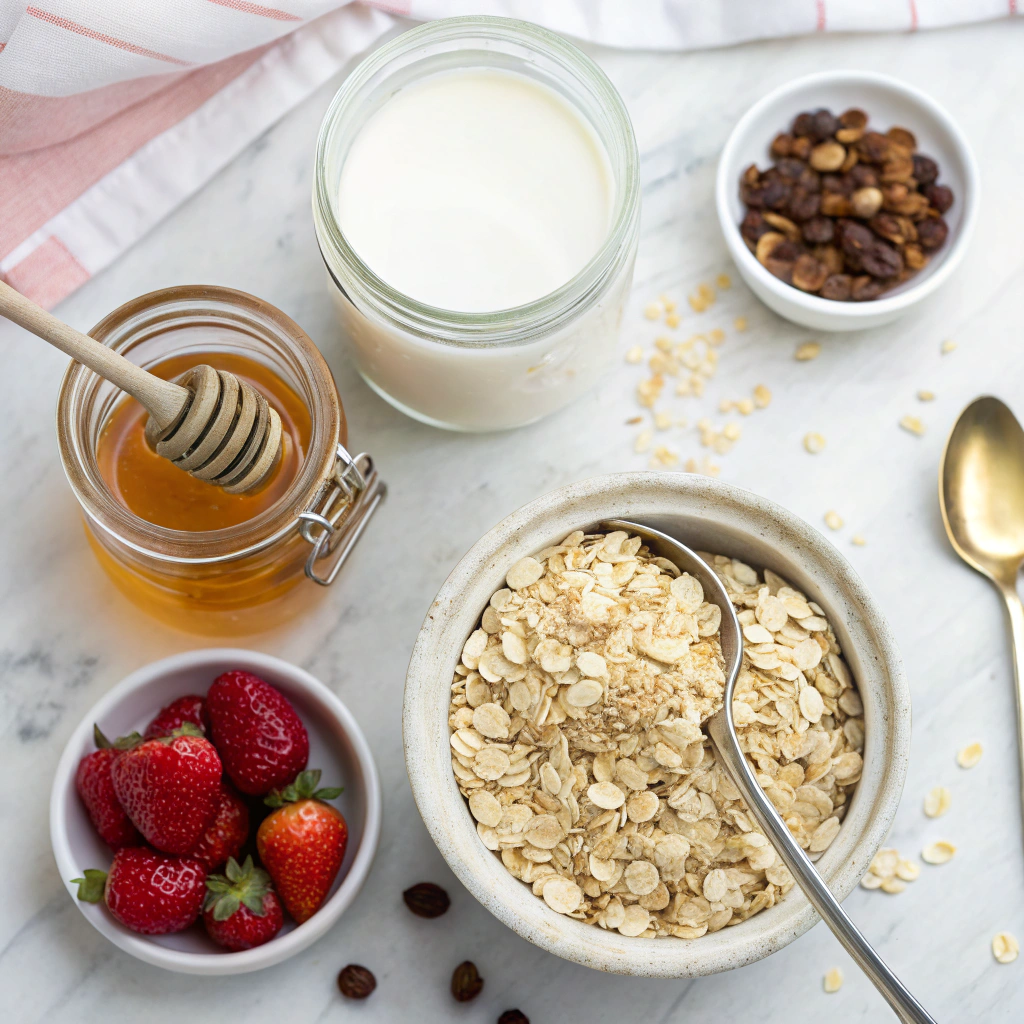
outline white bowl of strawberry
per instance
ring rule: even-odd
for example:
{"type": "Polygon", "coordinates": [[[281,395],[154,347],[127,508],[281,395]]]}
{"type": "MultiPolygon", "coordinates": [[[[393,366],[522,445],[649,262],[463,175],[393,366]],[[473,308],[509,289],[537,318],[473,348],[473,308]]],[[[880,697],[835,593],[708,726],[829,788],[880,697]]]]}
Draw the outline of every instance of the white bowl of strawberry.
{"type": "Polygon", "coordinates": [[[90,922],[116,945],[144,961],[178,972],[213,975],[243,973],[279,963],[309,946],[337,921],[365,881],[380,836],[381,800],[377,771],[361,730],[341,701],[309,673],[277,658],[245,649],[208,649],[177,655],[141,668],[117,685],[90,711],[69,740],[58,766],[51,797],[51,837],[56,862],[70,894],[90,922]]]}

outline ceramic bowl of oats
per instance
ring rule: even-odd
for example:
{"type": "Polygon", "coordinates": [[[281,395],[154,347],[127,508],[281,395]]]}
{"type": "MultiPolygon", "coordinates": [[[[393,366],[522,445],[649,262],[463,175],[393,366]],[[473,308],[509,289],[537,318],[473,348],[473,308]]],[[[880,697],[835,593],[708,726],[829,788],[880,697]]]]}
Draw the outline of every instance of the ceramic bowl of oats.
{"type": "Polygon", "coordinates": [[[607,519],[634,520],[673,535],[703,555],[725,584],[744,629],[744,659],[734,710],[741,738],[761,783],[838,898],[845,899],[863,875],[890,828],[904,784],[910,740],[910,698],[897,647],[881,612],[846,560],[813,528],[764,498],[704,476],[636,472],[595,478],[552,491],[513,513],[482,538],[455,567],[430,609],[412,654],[404,697],[404,738],[408,772],[416,804],[438,848],[461,881],[493,914],[523,937],[564,958],[604,971],[651,977],[694,977],[741,966],[773,953],[809,929],[818,919],[718,764],[704,724],[721,706],[724,675],[719,639],[720,609],[705,601],[700,582],[647,551],[638,537],[599,526],[607,519]]]}

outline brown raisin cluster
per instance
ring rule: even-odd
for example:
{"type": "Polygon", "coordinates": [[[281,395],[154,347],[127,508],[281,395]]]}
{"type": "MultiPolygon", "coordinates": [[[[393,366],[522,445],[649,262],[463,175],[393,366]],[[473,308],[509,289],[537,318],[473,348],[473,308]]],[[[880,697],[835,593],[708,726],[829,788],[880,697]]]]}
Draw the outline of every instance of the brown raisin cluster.
{"type": "Polygon", "coordinates": [[[837,301],[871,301],[914,275],[947,240],[948,226],[943,216],[955,201],[951,189],[936,182],[940,172],[936,160],[918,152],[915,136],[905,128],[892,127],[885,135],[868,129],[868,115],[855,107],[836,117],[827,108],[798,114],[789,132],[777,135],[770,148],[776,163],[763,173],[753,164],[741,176],[740,197],[748,209],[741,225],[741,235],[760,263],[778,278],[806,292],[837,301]]]}

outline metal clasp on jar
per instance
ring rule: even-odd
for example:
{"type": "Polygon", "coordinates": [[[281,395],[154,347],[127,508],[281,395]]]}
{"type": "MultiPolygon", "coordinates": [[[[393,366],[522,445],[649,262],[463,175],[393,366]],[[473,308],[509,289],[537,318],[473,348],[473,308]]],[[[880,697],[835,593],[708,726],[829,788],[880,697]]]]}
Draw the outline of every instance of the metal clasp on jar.
{"type": "Polygon", "coordinates": [[[353,458],[340,443],[337,448],[334,472],[309,509],[298,514],[300,534],[312,547],[305,565],[305,575],[315,583],[326,586],[333,582],[362,533],[371,516],[386,494],[386,486],[379,478],[370,454],[362,453],[353,458]],[[317,564],[321,559],[334,555],[323,576],[317,570],[317,564]]]}

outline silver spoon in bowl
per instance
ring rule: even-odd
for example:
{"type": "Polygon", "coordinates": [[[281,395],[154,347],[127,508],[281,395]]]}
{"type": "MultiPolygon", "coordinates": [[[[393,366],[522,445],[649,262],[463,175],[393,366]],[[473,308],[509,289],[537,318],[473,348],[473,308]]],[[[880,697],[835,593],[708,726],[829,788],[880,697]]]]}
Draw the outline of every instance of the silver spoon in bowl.
{"type": "Polygon", "coordinates": [[[778,812],[762,790],[740,746],[733,717],[733,697],[742,662],[743,641],[741,628],[734,607],[721,581],[706,562],[682,543],[659,531],[632,521],[615,519],[603,521],[597,529],[604,531],[625,531],[640,536],[655,555],[668,559],[682,572],[687,572],[701,582],[706,600],[718,606],[721,612],[720,640],[727,671],[723,708],[708,721],[708,729],[720,764],[739,790],[752,814],[814,908],[872,982],[904,1024],[935,1024],[934,1020],[888,967],[849,918],[803,850],[793,838],[778,812]]]}

